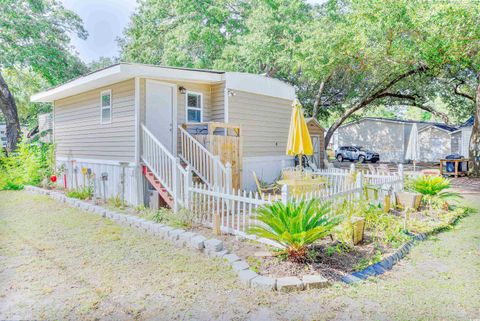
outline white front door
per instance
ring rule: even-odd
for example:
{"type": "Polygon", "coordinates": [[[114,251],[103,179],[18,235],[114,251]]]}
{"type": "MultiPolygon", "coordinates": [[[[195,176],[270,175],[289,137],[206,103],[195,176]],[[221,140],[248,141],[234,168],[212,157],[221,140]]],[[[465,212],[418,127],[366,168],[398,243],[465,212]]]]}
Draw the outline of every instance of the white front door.
{"type": "Polygon", "coordinates": [[[174,131],[173,107],[175,87],[155,81],[147,80],[146,83],[146,102],[145,123],[148,130],[171,152],[173,152],[173,134],[177,131],[174,131]]]}

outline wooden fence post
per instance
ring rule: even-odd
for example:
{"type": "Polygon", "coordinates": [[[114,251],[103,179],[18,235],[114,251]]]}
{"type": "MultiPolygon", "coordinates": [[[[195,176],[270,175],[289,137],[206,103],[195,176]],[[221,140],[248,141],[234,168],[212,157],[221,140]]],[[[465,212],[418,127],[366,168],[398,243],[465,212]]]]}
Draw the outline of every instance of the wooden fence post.
{"type": "Polygon", "coordinates": [[[355,171],[355,165],[356,164],[352,163],[350,165],[350,173],[354,173],[355,171]]]}

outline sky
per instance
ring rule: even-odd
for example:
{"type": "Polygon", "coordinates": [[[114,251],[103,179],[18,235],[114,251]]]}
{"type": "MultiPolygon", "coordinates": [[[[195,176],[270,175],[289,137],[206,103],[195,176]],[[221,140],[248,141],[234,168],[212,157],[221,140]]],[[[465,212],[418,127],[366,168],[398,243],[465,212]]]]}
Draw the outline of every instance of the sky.
{"type": "Polygon", "coordinates": [[[84,27],[89,33],[87,40],[80,39],[75,36],[72,37],[72,43],[79,54],[81,59],[87,63],[97,59],[102,56],[112,57],[119,55],[119,49],[116,40],[117,37],[121,36],[124,29],[128,24],[130,16],[134,11],[136,6],[136,0],[62,0],[64,7],[77,13],[83,21],[84,27]]]}
{"type": "MultiPolygon", "coordinates": [[[[65,8],[73,11],[79,15],[83,21],[84,27],[89,33],[87,40],[80,39],[72,35],[72,43],[82,60],[87,63],[97,59],[102,56],[111,57],[115,57],[119,55],[119,48],[116,39],[121,36],[123,31],[128,24],[130,16],[134,11],[137,5],[136,0],[61,0],[65,8]]],[[[325,0],[306,0],[311,3],[318,3],[325,0]]]]}

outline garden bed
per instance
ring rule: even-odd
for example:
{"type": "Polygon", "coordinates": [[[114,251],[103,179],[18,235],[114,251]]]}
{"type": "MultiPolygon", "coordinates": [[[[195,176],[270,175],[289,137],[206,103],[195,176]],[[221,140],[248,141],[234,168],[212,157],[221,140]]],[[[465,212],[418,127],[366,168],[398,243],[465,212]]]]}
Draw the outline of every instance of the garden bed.
{"type": "MultiPolygon", "coordinates": [[[[309,250],[309,260],[304,263],[289,262],[277,248],[252,240],[228,234],[223,234],[219,236],[214,235],[213,230],[202,226],[193,226],[189,229],[208,238],[215,237],[222,240],[227,248],[249,264],[250,268],[261,275],[276,278],[295,276],[300,278],[305,275],[320,275],[332,282],[340,281],[347,275],[363,270],[395,254],[404,246],[415,239],[416,234],[428,234],[434,231],[450,227],[459,218],[468,213],[468,209],[458,207],[449,211],[441,210],[422,210],[411,214],[407,226],[408,232],[398,231],[394,242],[385,239],[393,235],[373,235],[377,232],[370,225],[365,232],[364,240],[355,246],[345,244],[338,239],[338,235],[334,233],[332,238],[328,237],[314,243],[309,250]]],[[[404,222],[403,214],[399,212],[380,215],[388,218],[392,225],[403,226],[404,222]]]]}

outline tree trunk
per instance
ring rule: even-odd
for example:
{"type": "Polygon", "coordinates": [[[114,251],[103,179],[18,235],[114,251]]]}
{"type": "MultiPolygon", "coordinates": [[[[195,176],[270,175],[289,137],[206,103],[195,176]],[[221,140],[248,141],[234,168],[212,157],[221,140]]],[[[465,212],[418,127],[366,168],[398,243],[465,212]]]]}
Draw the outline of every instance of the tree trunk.
{"type": "Polygon", "coordinates": [[[469,157],[473,164],[473,168],[471,170],[471,175],[476,177],[480,177],[480,123],[479,125],[480,117],[480,72],[477,78],[477,83],[478,81],[476,92],[475,103],[476,107],[474,115],[474,124],[473,124],[469,147],[469,157]]]}
{"type": "Polygon", "coordinates": [[[20,127],[17,109],[13,96],[10,91],[0,71],[0,109],[5,117],[6,125],[6,132],[7,142],[6,147],[7,153],[14,151],[20,138],[20,127]]]}

